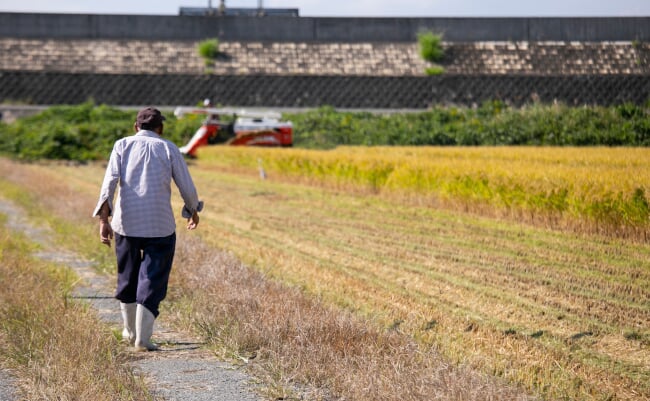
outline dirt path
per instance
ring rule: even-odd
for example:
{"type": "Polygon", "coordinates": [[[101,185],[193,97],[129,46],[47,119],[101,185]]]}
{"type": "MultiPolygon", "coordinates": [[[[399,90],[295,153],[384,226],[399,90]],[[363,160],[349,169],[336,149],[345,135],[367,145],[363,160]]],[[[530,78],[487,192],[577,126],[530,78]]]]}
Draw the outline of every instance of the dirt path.
{"type": "Polygon", "coordinates": [[[0,400],[4,401],[7,400],[7,401],[16,399],[16,380],[12,372],[6,369],[0,368],[0,400]]]}
{"type": "MultiPolygon", "coordinates": [[[[188,334],[172,330],[165,324],[165,318],[162,313],[155,325],[153,338],[161,347],[161,351],[134,354],[133,368],[136,373],[144,376],[150,390],[156,400],[166,400],[203,401],[201,400],[246,401],[262,400],[262,397],[255,393],[251,378],[235,366],[218,360],[204,347],[200,340],[188,334]]],[[[8,217],[8,227],[21,231],[33,241],[42,245],[42,250],[37,253],[37,257],[65,265],[74,270],[81,279],[73,294],[74,298],[87,302],[97,311],[98,317],[108,325],[121,331],[121,317],[118,303],[112,296],[112,279],[95,272],[90,262],[53,245],[49,239],[48,228],[35,226],[27,219],[23,210],[11,202],[0,198],[0,212],[8,217]]],[[[0,400],[14,400],[16,391],[15,381],[11,372],[6,370],[0,370],[0,400]]]]}

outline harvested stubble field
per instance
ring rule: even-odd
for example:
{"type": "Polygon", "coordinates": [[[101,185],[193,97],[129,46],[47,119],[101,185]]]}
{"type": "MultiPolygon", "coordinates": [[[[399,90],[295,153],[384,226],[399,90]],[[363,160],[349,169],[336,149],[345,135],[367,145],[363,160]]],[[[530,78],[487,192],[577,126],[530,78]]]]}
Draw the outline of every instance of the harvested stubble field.
{"type": "MultiPolygon", "coordinates": [[[[590,193],[572,165],[596,166],[599,173],[593,182],[600,182],[607,199],[637,200],[646,183],[648,152],[630,148],[629,156],[621,156],[624,150],[586,149],[574,152],[570,164],[533,149],[512,151],[519,164],[487,163],[492,168],[479,171],[482,184],[492,183],[489,171],[532,172],[528,182],[511,178],[512,188],[526,193],[539,186],[544,191],[566,182],[565,207],[560,215],[522,203],[505,209],[502,203],[448,190],[445,196],[421,190],[383,190],[383,184],[398,180],[388,174],[372,181],[353,182],[364,173],[347,173],[350,180],[342,180],[320,167],[320,178],[274,167],[274,157],[294,157],[299,150],[228,149],[216,147],[204,151],[190,167],[205,204],[200,235],[204,244],[229,251],[265,275],[320,300],[348,310],[393,332],[415,339],[423,351],[432,348],[454,364],[467,366],[508,380],[545,399],[596,400],[650,400],[650,248],[645,239],[646,223],[634,220],[609,223],[596,235],[593,215],[580,215],[580,199],[594,199],[580,193],[590,193]],[[268,179],[260,180],[257,169],[260,164],[267,169],[268,179]],[[544,219],[517,220],[533,213],[543,213],[544,219]],[[546,158],[549,171],[538,166],[546,158]]],[[[90,211],[103,175],[102,165],[20,165],[4,161],[0,165],[3,177],[39,196],[47,194],[47,185],[31,185],[15,171],[24,169],[48,182],[65,182],[66,190],[85,201],[52,212],[63,213],[90,211]]],[[[490,152],[509,154],[508,149],[486,150],[455,150],[458,159],[490,158],[490,152]]],[[[220,333],[203,316],[203,327],[207,336],[220,333]]],[[[360,156],[339,156],[345,165],[354,167],[360,156]]],[[[318,151],[310,159],[337,157],[318,151]]],[[[393,157],[399,158],[404,149],[393,149],[393,157]]],[[[321,378],[330,388],[341,389],[321,378]]],[[[400,370],[400,360],[390,369],[400,370]]],[[[381,399],[401,399],[397,394],[381,399]]],[[[244,345],[240,352],[254,352],[244,345]]],[[[360,399],[361,390],[350,399],[360,399]]],[[[364,159],[358,165],[372,165],[364,159]]]]}

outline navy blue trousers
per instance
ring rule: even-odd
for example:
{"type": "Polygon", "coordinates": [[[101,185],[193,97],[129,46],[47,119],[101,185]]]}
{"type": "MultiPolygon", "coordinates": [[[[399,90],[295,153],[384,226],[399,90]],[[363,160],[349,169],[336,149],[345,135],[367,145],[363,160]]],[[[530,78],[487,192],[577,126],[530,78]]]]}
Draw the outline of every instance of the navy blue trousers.
{"type": "Polygon", "coordinates": [[[166,296],[175,250],[176,237],[175,233],[167,237],[149,238],[123,236],[115,233],[115,247],[118,268],[116,298],[124,303],[131,303],[136,302],[143,305],[155,316],[159,315],[159,304],[166,296]]]}

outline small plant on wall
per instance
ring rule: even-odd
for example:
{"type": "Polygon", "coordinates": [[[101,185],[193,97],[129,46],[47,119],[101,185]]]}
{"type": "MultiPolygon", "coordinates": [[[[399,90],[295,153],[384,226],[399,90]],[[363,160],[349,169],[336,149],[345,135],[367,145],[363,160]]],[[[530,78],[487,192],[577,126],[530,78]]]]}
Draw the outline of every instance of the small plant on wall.
{"type": "Polygon", "coordinates": [[[419,46],[420,54],[423,59],[433,64],[433,66],[428,67],[424,70],[427,75],[438,75],[444,73],[444,68],[436,64],[444,58],[444,49],[442,45],[442,35],[431,32],[422,32],[417,35],[419,46]]]}
{"type": "Polygon", "coordinates": [[[426,68],[425,67],[425,71],[426,75],[431,76],[438,75],[442,75],[445,71],[444,67],[443,67],[439,65],[434,65],[426,68]]]}
{"type": "Polygon", "coordinates": [[[209,73],[210,68],[214,66],[214,61],[219,53],[219,40],[215,38],[213,39],[208,39],[201,42],[197,46],[197,51],[199,56],[203,58],[205,66],[209,73]]]}

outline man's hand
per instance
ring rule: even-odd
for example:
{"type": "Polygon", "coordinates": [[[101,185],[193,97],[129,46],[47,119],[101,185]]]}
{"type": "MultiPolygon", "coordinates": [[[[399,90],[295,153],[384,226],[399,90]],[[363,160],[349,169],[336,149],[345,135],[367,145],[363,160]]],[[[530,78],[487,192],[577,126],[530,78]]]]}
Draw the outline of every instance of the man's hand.
{"type": "Polygon", "coordinates": [[[195,211],[193,214],[187,221],[188,222],[187,227],[188,230],[192,230],[196,229],[199,223],[199,217],[198,212],[195,211]]]}
{"type": "Polygon", "coordinates": [[[99,211],[99,215],[100,225],[99,229],[100,233],[100,239],[102,243],[106,245],[110,248],[111,244],[114,234],[109,222],[109,218],[110,212],[108,202],[105,201],[102,205],[99,211]]]}
{"type": "Polygon", "coordinates": [[[111,246],[111,241],[113,238],[114,233],[113,232],[112,228],[107,220],[100,220],[100,239],[102,243],[106,245],[110,248],[111,246]]]}

